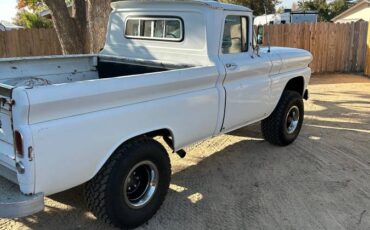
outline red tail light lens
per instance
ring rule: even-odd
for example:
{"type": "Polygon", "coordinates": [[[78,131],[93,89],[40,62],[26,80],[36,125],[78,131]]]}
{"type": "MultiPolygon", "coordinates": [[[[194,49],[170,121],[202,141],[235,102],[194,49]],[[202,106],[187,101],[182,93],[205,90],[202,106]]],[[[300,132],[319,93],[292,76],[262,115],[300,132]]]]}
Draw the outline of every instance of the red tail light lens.
{"type": "Polygon", "coordinates": [[[17,154],[21,157],[25,156],[24,155],[23,146],[23,140],[22,136],[19,131],[14,131],[14,142],[15,150],[16,154],[17,154]]]}

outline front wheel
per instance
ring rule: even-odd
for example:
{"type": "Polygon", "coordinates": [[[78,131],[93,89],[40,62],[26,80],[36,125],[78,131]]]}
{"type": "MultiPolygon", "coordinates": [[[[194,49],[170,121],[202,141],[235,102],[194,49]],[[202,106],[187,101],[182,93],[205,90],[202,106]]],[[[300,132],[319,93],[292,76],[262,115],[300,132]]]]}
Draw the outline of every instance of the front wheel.
{"type": "Polygon", "coordinates": [[[164,200],[170,184],[171,170],[170,161],[167,153],[163,146],[155,140],[147,138],[132,141],[120,147],[106,164],[94,178],[85,185],[85,196],[88,207],[95,216],[107,223],[119,228],[134,228],[139,226],[146,222],[157,212],[164,200]]]}
{"type": "Polygon", "coordinates": [[[282,96],[277,106],[271,115],[267,118],[263,120],[261,124],[261,128],[263,136],[269,143],[280,146],[285,146],[290,144],[296,139],[300,132],[302,125],[304,117],[304,106],[302,96],[298,93],[294,91],[284,91],[282,96]]]}

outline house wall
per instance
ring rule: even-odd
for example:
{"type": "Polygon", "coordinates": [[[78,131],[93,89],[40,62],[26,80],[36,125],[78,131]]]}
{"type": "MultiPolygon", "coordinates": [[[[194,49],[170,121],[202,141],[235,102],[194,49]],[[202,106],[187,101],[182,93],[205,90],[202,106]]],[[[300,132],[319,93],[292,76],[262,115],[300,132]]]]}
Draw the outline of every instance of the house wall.
{"type": "Polygon", "coordinates": [[[365,21],[370,21],[370,4],[363,4],[350,11],[346,13],[341,17],[334,21],[336,23],[348,23],[357,21],[361,19],[365,21]]]}

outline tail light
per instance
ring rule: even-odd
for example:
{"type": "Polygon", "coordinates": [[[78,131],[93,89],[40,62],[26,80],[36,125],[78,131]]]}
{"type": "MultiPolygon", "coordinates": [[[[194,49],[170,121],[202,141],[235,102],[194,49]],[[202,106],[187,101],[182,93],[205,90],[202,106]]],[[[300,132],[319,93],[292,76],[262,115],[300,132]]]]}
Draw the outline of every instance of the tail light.
{"type": "Polygon", "coordinates": [[[23,138],[20,132],[16,130],[15,132],[14,130],[14,145],[16,154],[21,157],[24,157],[23,142],[23,138]]]}

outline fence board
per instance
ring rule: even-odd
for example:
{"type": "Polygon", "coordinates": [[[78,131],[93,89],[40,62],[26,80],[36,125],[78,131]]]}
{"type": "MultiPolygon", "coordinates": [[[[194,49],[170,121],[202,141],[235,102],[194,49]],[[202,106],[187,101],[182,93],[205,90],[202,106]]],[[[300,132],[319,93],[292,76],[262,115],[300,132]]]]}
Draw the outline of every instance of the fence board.
{"type": "Polygon", "coordinates": [[[322,23],[314,23],[275,25],[268,25],[265,31],[264,43],[267,44],[267,33],[270,33],[270,44],[273,46],[282,46],[306,49],[311,52],[314,58],[310,66],[313,72],[364,72],[366,55],[366,46],[368,22],[360,22],[344,24],[322,23]]]}
{"type": "Polygon", "coordinates": [[[364,70],[365,66],[366,58],[366,48],[367,30],[367,23],[363,22],[361,22],[360,31],[360,37],[358,51],[358,55],[357,53],[359,59],[357,63],[356,70],[356,72],[358,72],[362,70],[364,70]]]}
{"type": "Polygon", "coordinates": [[[5,37],[5,33],[1,33],[0,31],[0,58],[5,57],[7,56],[6,49],[5,37]]]}
{"type": "Polygon", "coordinates": [[[11,57],[36,56],[51,55],[58,55],[62,54],[61,47],[55,31],[54,29],[19,29],[21,30],[4,31],[0,31],[0,58],[11,57]]]}
{"type": "Polygon", "coordinates": [[[370,76],[370,29],[368,29],[368,34],[367,34],[365,50],[366,50],[365,59],[364,72],[366,76],[370,76]]]}

